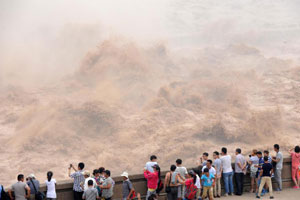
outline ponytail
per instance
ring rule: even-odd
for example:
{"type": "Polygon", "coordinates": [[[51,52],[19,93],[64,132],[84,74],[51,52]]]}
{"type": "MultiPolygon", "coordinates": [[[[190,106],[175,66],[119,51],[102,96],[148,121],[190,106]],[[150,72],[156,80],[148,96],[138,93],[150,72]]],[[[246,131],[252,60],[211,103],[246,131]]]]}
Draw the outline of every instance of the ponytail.
{"type": "Polygon", "coordinates": [[[158,173],[158,177],[160,180],[161,173],[160,169],[161,168],[157,169],[158,173]]]}
{"type": "Polygon", "coordinates": [[[49,183],[50,182],[53,175],[53,173],[54,172],[50,171],[47,173],[47,178],[49,183]]]}
{"type": "Polygon", "coordinates": [[[193,183],[196,184],[197,176],[195,173],[193,176],[193,183]]]}

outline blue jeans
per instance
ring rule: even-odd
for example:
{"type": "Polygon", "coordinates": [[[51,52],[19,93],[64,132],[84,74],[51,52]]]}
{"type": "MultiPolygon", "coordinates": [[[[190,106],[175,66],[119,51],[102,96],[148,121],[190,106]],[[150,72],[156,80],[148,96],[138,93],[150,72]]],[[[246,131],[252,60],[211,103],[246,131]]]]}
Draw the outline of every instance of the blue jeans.
{"type": "Polygon", "coordinates": [[[225,188],[225,192],[228,194],[232,194],[234,193],[233,180],[233,172],[229,172],[227,173],[223,173],[223,177],[225,188]]]}

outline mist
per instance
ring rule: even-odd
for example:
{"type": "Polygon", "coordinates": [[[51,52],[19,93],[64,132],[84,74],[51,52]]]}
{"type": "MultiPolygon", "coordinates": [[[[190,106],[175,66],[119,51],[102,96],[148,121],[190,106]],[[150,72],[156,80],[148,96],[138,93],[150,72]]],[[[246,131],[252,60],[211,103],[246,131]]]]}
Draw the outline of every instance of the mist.
{"type": "Polygon", "coordinates": [[[300,95],[300,37],[300,3],[296,1],[258,1],[254,0],[238,1],[177,1],[143,1],[139,0],[103,1],[11,1],[1,0],[0,5],[0,44],[0,148],[3,161],[0,165],[0,172],[5,185],[14,182],[17,173],[34,173],[43,181],[47,170],[53,170],[57,180],[67,179],[65,170],[69,163],[85,162],[90,171],[101,166],[111,169],[114,177],[125,170],[135,174],[140,173],[150,154],[157,154],[162,168],[167,169],[179,156],[183,159],[186,166],[194,166],[197,158],[204,151],[220,150],[223,145],[233,149],[237,147],[250,151],[252,147],[270,149],[274,141],[280,142],[284,150],[299,143],[300,119],[299,101],[300,95]]]}

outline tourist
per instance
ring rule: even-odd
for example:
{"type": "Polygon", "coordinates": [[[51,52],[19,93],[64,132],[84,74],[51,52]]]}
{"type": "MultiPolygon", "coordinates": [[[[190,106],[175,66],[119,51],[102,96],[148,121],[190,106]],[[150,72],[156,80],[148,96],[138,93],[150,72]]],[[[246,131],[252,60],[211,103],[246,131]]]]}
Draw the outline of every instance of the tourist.
{"type": "Polygon", "coordinates": [[[83,190],[80,184],[85,180],[83,175],[82,173],[85,165],[83,164],[85,163],[79,162],[77,170],[71,163],[68,172],[69,177],[74,179],[73,188],[74,200],[82,200],[83,190]],[[75,172],[71,174],[71,170],[72,168],[75,172]]]}
{"type": "Polygon", "coordinates": [[[221,197],[221,185],[222,169],[222,165],[221,161],[219,157],[219,152],[217,151],[216,150],[213,154],[213,156],[214,160],[213,165],[216,171],[215,183],[214,192],[214,196],[218,198],[221,197]]]}
{"type": "Polygon", "coordinates": [[[275,172],[275,181],[277,182],[278,186],[277,191],[281,191],[282,189],[282,183],[281,174],[283,166],[283,156],[281,152],[279,151],[280,147],[278,144],[275,144],[274,146],[274,150],[276,153],[276,157],[274,157],[273,156],[272,161],[276,163],[275,172]]]}
{"type": "MultiPolygon", "coordinates": [[[[181,159],[177,159],[176,162],[176,168],[175,172],[177,172],[180,176],[181,179],[185,181],[186,177],[188,173],[186,167],[183,167],[182,165],[182,161],[181,159]]],[[[179,185],[178,188],[178,199],[183,199],[184,197],[184,192],[185,188],[184,185],[179,185]]]]}
{"type": "Polygon", "coordinates": [[[100,185],[100,187],[102,191],[102,197],[106,200],[111,200],[111,199],[113,195],[113,190],[114,182],[112,178],[111,177],[110,178],[111,174],[109,170],[105,170],[104,173],[105,180],[104,181],[102,185],[100,185]]]}
{"type": "Polygon", "coordinates": [[[160,167],[156,164],[152,166],[153,170],[153,172],[149,171],[145,166],[144,173],[144,177],[146,178],[147,182],[147,189],[148,187],[147,193],[146,200],[153,194],[157,195],[156,194],[156,190],[158,186],[158,182],[160,175],[160,167]]]}
{"type": "Polygon", "coordinates": [[[2,185],[0,185],[0,200],[10,200],[9,197],[5,191],[4,186],[2,185]]]}
{"type": "Polygon", "coordinates": [[[263,157],[267,156],[268,157],[268,161],[271,165],[272,161],[272,157],[269,155],[269,151],[268,150],[264,150],[263,155],[263,157]]]}
{"type": "MultiPolygon", "coordinates": [[[[257,167],[258,169],[256,175],[257,182],[257,186],[259,187],[261,182],[261,178],[260,173],[261,168],[264,163],[264,159],[261,151],[259,151],[256,153],[259,160],[259,164],[254,167],[257,167]]],[[[264,195],[266,191],[265,190],[264,188],[262,191],[262,194],[259,195],[263,196],[264,195]]]]}
{"type": "Polygon", "coordinates": [[[98,192],[99,196],[101,196],[101,190],[99,186],[101,185],[101,180],[100,173],[99,169],[94,169],[93,172],[93,178],[95,179],[96,183],[96,188],[98,192]]]}
{"type": "Polygon", "coordinates": [[[209,196],[209,200],[212,200],[213,198],[213,189],[215,182],[215,176],[211,173],[210,173],[208,168],[206,168],[204,169],[204,173],[201,177],[203,188],[202,200],[203,198],[204,200],[207,196],[207,195],[209,196]]]}
{"type": "Polygon", "coordinates": [[[244,157],[241,153],[241,149],[239,148],[237,148],[235,154],[236,152],[235,169],[235,175],[236,189],[237,189],[235,194],[239,196],[241,196],[243,194],[244,176],[246,172],[247,163],[244,157]]]}
{"type": "Polygon", "coordinates": [[[212,165],[212,160],[207,160],[206,163],[206,167],[205,165],[202,169],[202,173],[204,173],[204,171],[206,168],[210,171],[208,172],[215,176],[216,175],[216,171],[214,167],[212,165]]]}
{"type": "Polygon", "coordinates": [[[23,174],[19,174],[17,177],[18,182],[12,185],[11,189],[9,189],[9,196],[11,200],[25,200],[30,198],[30,188],[24,181],[24,176],[23,174]],[[14,198],[12,193],[12,192],[14,192],[14,198]]]}
{"type": "Polygon", "coordinates": [[[292,178],[294,182],[295,186],[292,188],[299,189],[300,183],[300,175],[299,177],[300,169],[300,147],[298,146],[296,146],[293,152],[293,149],[290,149],[289,152],[292,158],[292,178]]]}
{"type": "Polygon", "coordinates": [[[122,178],[123,176],[122,192],[122,199],[125,200],[129,200],[134,198],[134,189],[132,184],[130,180],[129,179],[128,174],[127,172],[123,172],[121,175],[122,178]]]}
{"type": "Polygon", "coordinates": [[[96,180],[94,178],[90,177],[90,172],[88,171],[84,171],[83,176],[84,174],[85,181],[84,179],[83,189],[85,192],[88,188],[89,189],[88,181],[91,180],[93,181],[93,187],[96,188],[97,186],[96,180]]]}
{"type": "Polygon", "coordinates": [[[203,167],[207,165],[206,164],[208,159],[209,154],[206,152],[204,152],[202,156],[201,158],[200,156],[200,163],[203,167]]]}
{"type": "Polygon", "coordinates": [[[47,191],[46,192],[46,199],[49,200],[55,200],[57,198],[56,191],[56,181],[53,177],[53,172],[49,171],[48,173],[47,171],[47,180],[45,182],[47,191]]]}
{"type": "Polygon", "coordinates": [[[94,200],[99,199],[99,195],[97,190],[94,186],[94,183],[92,179],[89,179],[87,183],[88,187],[85,191],[84,189],[84,192],[82,198],[86,200],[94,200]]]}
{"type": "MultiPolygon", "coordinates": [[[[194,183],[197,189],[196,196],[196,198],[197,200],[200,199],[201,191],[202,187],[201,186],[201,180],[199,176],[199,175],[192,171],[190,172],[193,172],[194,176],[196,176],[196,182],[194,183]]],[[[189,178],[194,178],[192,177],[191,177],[189,178]]],[[[185,187],[187,186],[185,185],[184,185],[185,187]]]]}
{"type": "Polygon", "coordinates": [[[100,177],[100,183],[101,185],[104,181],[105,177],[104,175],[105,169],[104,167],[100,167],[99,169],[100,177]]]}
{"type": "Polygon", "coordinates": [[[27,178],[28,182],[27,180],[27,184],[30,188],[31,194],[30,193],[30,198],[28,199],[33,200],[37,199],[36,198],[36,194],[39,192],[40,186],[40,184],[38,180],[37,181],[34,174],[30,174],[27,178]]]}
{"type": "Polygon", "coordinates": [[[150,156],[150,161],[147,162],[145,166],[146,170],[153,173],[154,172],[153,167],[154,165],[158,165],[157,161],[157,157],[155,155],[151,155],[153,156],[150,156]]]}
{"type": "Polygon", "coordinates": [[[191,170],[188,172],[187,179],[183,182],[180,183],[185,185],[185,194],[184,199],[187,200],[194,200],[196,196],[198,200],[199,199],[198,195],[200,195],[200,190],[201,186],[197,186],[197,184],[200,185],[200,179],[198,176],[199,180],[199,183],[197,183],[197,177],[198,175],[192,170],[191,170]]]}
{"type": "Polygon", "coordinates": [[[180,180],[184,181],[185,179],[184,180],[180,179],[180,177],[179,173],[174,170],[176,170],[176,166],[171,164],[170,171],[166,173],[164,184],[164,188],[167,194],[167,199],[170,200],[174,200],[178,199],[178,195],[179,181],[180,180]]]}
{"type": "Polygon", "coordinates": [[[250,193],[254,192],[256,193],[258,192],[258,188],[257,177],[256,179],[258,169],[257,166],[259,164],[259,160],[256,153],[257,153],[257,151],[255,148],[253,151],[252,149],[252,154],[248,156],[250,157],[250,158],[248,162],[250,166],[250,170],[251,186],[250,193]],[[255,185],[256,183],[256,187],[255,185]]]}
{"type": "Polygon", "coordinates": [[[262,191],[265,184],[267,184],[269,189],[270,197],[270,199],[274,199],[273,194],[272,186],[271,175],[273,173],[273,169],[272,165],[268,162],[268,158],[266,155],[264,158],[264,164],[262,165],[262,169],[260,170],[261,182],[259,187],[259,191],[257,195],[257,198],[260,198],[260,195],[262,191]]]}
{"type": "Polygon", "coordinates": [[[232,195],[233,195],[234,190],[233,183],[233,171],[231,163],[231,156],[229,155],[227,155],[227,148],[223,147],[221,151],[222,157],[220,158],[222,163],[222,167],[223,177],[225,188],[225,196],[232,195]]]}

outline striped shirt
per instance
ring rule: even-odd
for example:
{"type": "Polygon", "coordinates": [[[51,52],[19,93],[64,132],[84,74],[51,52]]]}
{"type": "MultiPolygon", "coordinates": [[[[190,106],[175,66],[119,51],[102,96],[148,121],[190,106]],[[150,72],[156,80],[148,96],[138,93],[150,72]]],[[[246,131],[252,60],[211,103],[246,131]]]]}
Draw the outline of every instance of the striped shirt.
{"type": "Polygon", "coordinates": [[[82,170],[75,172],[70,175],[70,177],[74,179],[73,190],[77,192],[82,192],[83,190],[81,186],[80,187],[80,183],[85,181],[85,179],[82,173],[82,170]]]}

